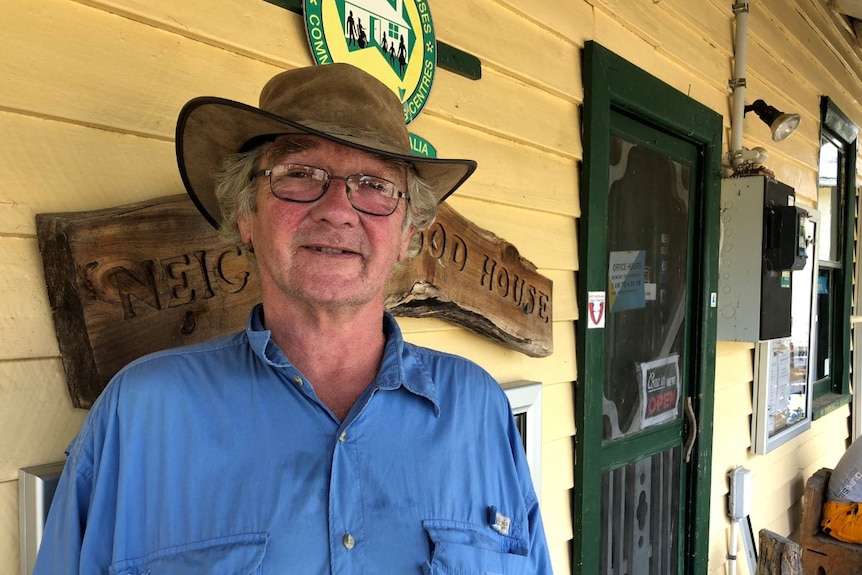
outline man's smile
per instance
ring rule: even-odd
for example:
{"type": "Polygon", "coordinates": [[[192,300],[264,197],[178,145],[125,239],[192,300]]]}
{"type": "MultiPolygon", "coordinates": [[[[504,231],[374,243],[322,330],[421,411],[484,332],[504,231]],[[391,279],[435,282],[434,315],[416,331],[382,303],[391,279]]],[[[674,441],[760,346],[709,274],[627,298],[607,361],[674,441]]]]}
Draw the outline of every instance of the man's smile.
{"type": "Polygon", "coordinates": [[[340,255],[344,254],[349,255],[359,255],[359,253],[350,249],[333,247],[321,246],[315,246],[306,246],[306,248],[311,250],[317,252],[330,255],[340,255]]]}

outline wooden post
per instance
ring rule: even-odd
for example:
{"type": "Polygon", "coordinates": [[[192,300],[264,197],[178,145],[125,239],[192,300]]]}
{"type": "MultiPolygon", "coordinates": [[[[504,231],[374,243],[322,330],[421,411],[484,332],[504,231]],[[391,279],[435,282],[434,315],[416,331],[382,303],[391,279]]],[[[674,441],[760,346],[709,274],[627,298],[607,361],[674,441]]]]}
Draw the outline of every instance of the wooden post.
{"type": "Polygon", "coordinates": [[[759,540],[760,552],[757,565],[756,575],[802,575],[802,549],[800,545],[788,539],[766,529],[761,529],[759,533],[759,540]]]}

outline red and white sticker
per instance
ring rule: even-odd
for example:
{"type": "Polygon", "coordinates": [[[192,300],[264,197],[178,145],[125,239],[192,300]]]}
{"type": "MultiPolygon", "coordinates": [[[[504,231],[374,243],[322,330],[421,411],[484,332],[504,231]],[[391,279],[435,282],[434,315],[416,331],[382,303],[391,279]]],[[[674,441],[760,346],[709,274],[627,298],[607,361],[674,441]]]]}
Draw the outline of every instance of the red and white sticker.
{"type": "Polygon", "coordinates": [[[605,324],[606,302],[606,295],[604,291],[592,291],[588,292],[587,313],[587,318],[588,328],[604,328],[605,324]]]}

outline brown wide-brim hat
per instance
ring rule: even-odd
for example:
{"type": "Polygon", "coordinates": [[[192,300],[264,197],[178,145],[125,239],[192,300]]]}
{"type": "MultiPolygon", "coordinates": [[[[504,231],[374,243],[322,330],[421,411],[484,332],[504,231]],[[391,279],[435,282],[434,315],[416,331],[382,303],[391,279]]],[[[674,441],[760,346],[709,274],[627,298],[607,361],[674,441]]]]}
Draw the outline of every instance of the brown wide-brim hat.
{"type": "Polygon", "coordinates": [[[410,162],[441,203],[477,169],[474,160],[429,158],[412,153],[402,105],[397,96],[375,77],[351,65],[338,63],[294,69],[277,74],[264,86],[260,96],[260,108],[217,97],[200,97],[189,101],[180,112],[176,132],[176,151],[179,170],[188,194],[208,221],[217,228],[221,227],[222,216],[214,190],[214,179],[227,155],[240,152],[249,141],[284,134],[309,134],[360,150],[410,162]]]}

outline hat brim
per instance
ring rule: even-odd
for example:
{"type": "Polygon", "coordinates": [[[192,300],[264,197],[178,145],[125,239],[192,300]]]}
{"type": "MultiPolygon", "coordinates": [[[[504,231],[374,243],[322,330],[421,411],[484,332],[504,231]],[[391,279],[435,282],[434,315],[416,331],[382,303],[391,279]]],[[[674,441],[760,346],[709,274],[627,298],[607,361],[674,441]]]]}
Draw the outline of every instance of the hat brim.
{"type": "Polygon", "coordinates": [[[337,135],[287,119],[239,102],[215,97],[199,97],[188,102],[179,113],[176,132],[176,153],[180,175],[190,197],[207,220],[216,228],[221,228],[222,218],[214,188],[213,178],[220,170],[225,156],[239,151],[244,144],[255,137],[278,134],[307,134],[317,136],[336,143],[367,152],[410,162],[420,176],[431,188],[439,203],[456,190],[475,171],[477,164],[474,160],[430,158],[389,149],[382,145],[378,147],[370,146],[357,140],[366,136],[337,135]]]}

